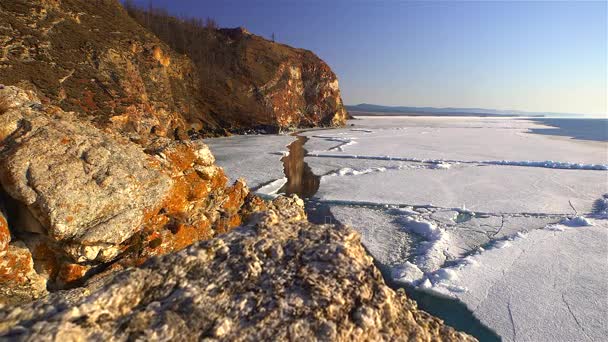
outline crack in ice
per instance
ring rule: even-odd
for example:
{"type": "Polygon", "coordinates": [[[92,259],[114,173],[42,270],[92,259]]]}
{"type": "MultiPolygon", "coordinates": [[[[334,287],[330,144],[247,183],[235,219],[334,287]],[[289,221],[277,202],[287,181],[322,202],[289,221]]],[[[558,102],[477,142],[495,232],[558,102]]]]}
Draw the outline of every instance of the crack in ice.
{"type": "Polygon", "coordinates": [[[405,161],[410,162],[437,164],[448,164],[452,163],[469,164],[495,165],[502,166],[529,167],[535,167],[555,169],[597,170],[602,171],[608,170],[608,164],[589,164],[566,162],[562,162],[549,160],[545,161],[523,161],[501,160],[468,161],[462,160],[438,159],[425,159],[406,157],[381,156],[337,154],[319,153],[309,153],[308,156],[324,158],[360,159],[371,160],[405,161]]]}

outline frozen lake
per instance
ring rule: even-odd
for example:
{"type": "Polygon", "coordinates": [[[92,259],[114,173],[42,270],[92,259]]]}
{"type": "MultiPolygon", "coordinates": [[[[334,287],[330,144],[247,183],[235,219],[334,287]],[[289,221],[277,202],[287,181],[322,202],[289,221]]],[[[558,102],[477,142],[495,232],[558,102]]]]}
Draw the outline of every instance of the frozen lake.
{"type": "Polygon", "coordinates": [[[347,128],[302,132],[299,143],[286,147],[297,138],[293,136],[241,136],[206,140],[228,175],[245,177],[251,187],[269,196],[282,192],[302,193],[311,198],[308,202],[309,211],[316,220],[336,220],[352,226],[360,232],[367,249],[396,282],[460,300],[481,323],[493,330],[505,341],[573,341],[600,341],[608,334],[608,197],[608,142],[587,140],[578,131],[575,138],[547,134],[557,129],[537,121],[507,118],[453,117],[364,117],[350,122],[347,128]],[[286,174],[282,158],[290,149],[293,155],[285,159],[286,174]]]}

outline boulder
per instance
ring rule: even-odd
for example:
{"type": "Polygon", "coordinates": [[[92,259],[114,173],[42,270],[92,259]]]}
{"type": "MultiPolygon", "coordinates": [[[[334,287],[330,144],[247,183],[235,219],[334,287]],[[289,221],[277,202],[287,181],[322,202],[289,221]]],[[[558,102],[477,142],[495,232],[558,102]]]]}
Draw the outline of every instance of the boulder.
{"type": "Polygon", "coordinates": [[[172,179],[162,172],[156,160],[143,152],[139,146],[107,132],[102,131],[68,113],[52,108],[47,109],[16,87],[5,87],[0,93],[12,106],[0,118],[0,127],[2,127],[0,159],[0,181],[5,191],[15,200],[25,205],[43,227],[50,238],[63,244],[66,252],[79,262],[98,260],[109,261],[120,252],[118,246],[133,235],[141,226],[147,213],[153,212],[159,208],[172,185],[172,179]]]}

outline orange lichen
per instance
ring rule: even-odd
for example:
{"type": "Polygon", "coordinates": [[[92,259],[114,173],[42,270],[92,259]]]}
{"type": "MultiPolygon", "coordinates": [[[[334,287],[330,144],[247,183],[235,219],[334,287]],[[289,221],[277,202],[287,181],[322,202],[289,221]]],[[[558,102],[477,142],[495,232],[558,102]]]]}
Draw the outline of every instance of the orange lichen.
{"type": "Polygon", "coordinates": [[[192,147],[185,144],[181,144],[179,145],[173,146],[165,151],[164,152],[167,158],[171,163],[171,165],[179,171],[185,170],[191,167],[196,160],[196,156],[195,152],[192,147]]]}
{"type": "Polygon", "coordinates": [[[223,211],[231,215],[233,215],[237,213],[241,207],[245,198],[249,193],[245,183],[238,181],[235,184],[226,190],[227,199],[222,206],[223,211]]]}
{"type": "Polygon", "coordinates": [[[66,263],[61,266],[57,276],[57,281],[66,284],[72,283],[82,278],[86,273],[88,269],[86,266],[70,263],[66,263]]]}
{"type": "Polygon", "coordinates": [[[2,214],[1,212],[0,215],[0,254],[8,249],[8,245],[11,237],[10,232],[7,221],[6,220],[2,214]]]}
{"type": "Polygon", "coordinates": [[[56,277],[59,270],[58,256],[56,252],[52,250],[49,246],[41,242],[32,249],[32,256],[35,261],[35,263],[38,273],[42,273],[47,275],[49,279],[53,279],[56,277]]]}
{"type": "Polygon", "coordinates": [[[25,284],[28,280],[28,276],[32,271],[32,266],[33,264],[31,255],[27,249],[16,249],[10,248],[0,261],[0,284],[12,283],[15,284],[25,284]]]}
{"type": "Polygon", "coordinates": [[[198,240],[198,236],[197,229],[192,226],[180,224],[175,231],[173,241],[173,247],[176,251],[184,248],[190,245],[194,242],[198,240]]]}

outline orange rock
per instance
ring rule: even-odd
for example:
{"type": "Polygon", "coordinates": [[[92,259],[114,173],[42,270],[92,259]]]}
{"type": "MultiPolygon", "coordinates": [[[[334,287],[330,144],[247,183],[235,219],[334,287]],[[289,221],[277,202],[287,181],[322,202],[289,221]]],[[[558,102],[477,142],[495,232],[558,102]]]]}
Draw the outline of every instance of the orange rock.
{"type": "Polygon", "coordinates": [[[60,266],[59,272],[57,276],[57,282],[65,284],[69,284],[77,281],[83,277],[86,273],[88,271],[89,267],[77,264],[67,263],[60,266]]]}
{"type": "Polygon", "coordinates": [[[32,256],[35,261],[37,272],[44,275],[53,281],[56,278],[60,268],[58,260],[58,253],[51,249],[47,244],[43,243],[38,243],[31,250],[32,252],[32,256]]]}
{"type": "Polygon", "coordinates": [[[222,207],[223,211],[229,215],[233,215],[237,213],[241,208],[243,204],[245,197],[249,194],[249,190],[243,180],[239,179],[231,187],[226,190],[227,200],[223,203],[222,207]]]}
{"type": "Polygon", "coordinates": [[[34,299],[46,294],[46,279],[38,275],[34,270],[32,256],[27,248],[22,243],[17,243],[9,246],[4,256],[0,257],[0,304],[12,304],[34,299]]]}
{"type": "Polygon", "coordinates": [[[0,256],[5,253],[8,248],[9,243],[11,238],[9,229],[7,221],[2,212],[0,212],[0,256]]]}

